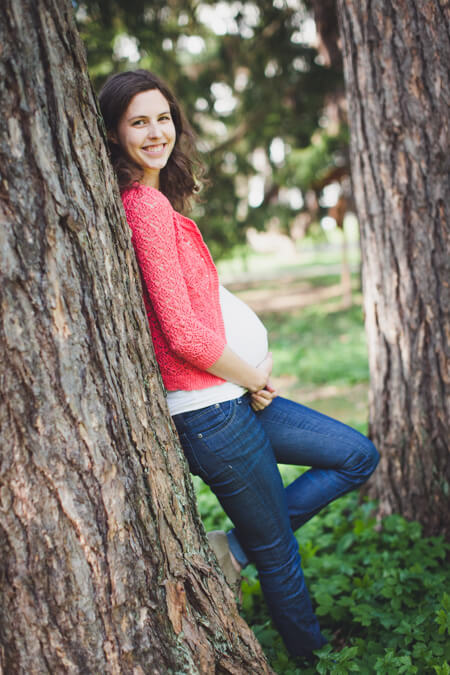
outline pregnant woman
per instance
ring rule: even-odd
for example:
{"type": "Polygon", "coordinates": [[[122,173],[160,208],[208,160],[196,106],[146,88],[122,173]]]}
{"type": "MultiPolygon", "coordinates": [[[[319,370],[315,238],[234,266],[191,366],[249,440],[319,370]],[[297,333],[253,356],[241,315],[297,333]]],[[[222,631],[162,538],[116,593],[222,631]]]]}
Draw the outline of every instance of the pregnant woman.
{"type": "Polygon", "coordinates": [[[371,441],[357,431],[304,406],[277,396],[270,382],[272,362],[264,326],[252,310],[221,285],[212,258],[195,223],[181,213],[196,190],[192,161],[193,137],[178,104],[167,85],[149,71],[139,70],[113,75],[100,92],[101,109],[106,126],[113,164],[116,172],[142,280],[144,300],[157,359],[167,394],[167,402],[192,474],[200,475],[215,493],[235,527],[231,532],[210,534],[210,541],[229,580],[251,561],[256,566],[264,595],[274,622],[292,656],[307,657],[325,643],[306,587],[294,532],[328,503],[365,482],[377,466],[378,454],[371,441]],[[311,467],[285,489],[276,463],[284,463],[311,467]]]}

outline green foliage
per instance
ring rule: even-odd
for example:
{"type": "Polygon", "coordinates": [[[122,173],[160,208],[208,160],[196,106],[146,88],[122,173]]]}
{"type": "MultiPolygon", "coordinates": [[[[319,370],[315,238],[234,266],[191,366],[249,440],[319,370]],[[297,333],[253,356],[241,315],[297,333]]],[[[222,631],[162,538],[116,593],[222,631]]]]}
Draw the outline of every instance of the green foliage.
{"type": "MultiPolygon", "coordinates": [[[[378,523],[372,515],[374,504],[369,501],[359,505],[357,493],[351,493],[332,504],[297,532],[297,536],[306,579],[324,632],[331,642],[316,653],[317,662],[312,666],[290,658],[268,616],[255,569],[252,565],[244,571],[242,613],[256,634],[277,673],[293,674],[331,673],[335,675],[355,672],[393,675],[399,673],[426,675],[430,673],[449,674],[450,644],[448,639],[450,628],[450,596],[444,591],[450,587],[450,573],[444,563],[450,548],[440,537],[424,538],[420,525],[393,514],[378,523]]],[[[216,499],[198,478],[196,484],[201,514],[206,528],[228,528],[230,523],[218,509],[216,499]]]]}
{"type": "MultiPolygon", "coordinates": [[[[254,566],[247,567],[243,573],[242,613],[260,641],[275,672],[280,675],[296,675],[360,673],[364,675],[395,675],[399,673],[423,675],[450,675],[450,572],[447,561],[450,548],[440,537],[426,537],[419,523],[407,521],[399,515],[391,515],[378,522],[373,515],[375,504],[367,501],[360,503],[358,493],[353,492],[332,503],[299,530],[296,534],[305,575],[323,631],[330,643],[316,653],[316,662],[312,664],[290,658],[268,615],[254,566]]],[[[264,321],[270,332],[270,343],[275,356],[275,369],[296,375],[302,385],[359,383],[368,377],[361,309],[357,306],[345,311],[328,313],[325,303],[289,315],[265,316],[264,321]]],[[[206,529],[228,529],[231,525],[208,487],[197,477],[195,483],[200,511],[206,529]]],[[[297,467],[281,466],[284,485],[295,479],[302,470],[297,467]]],[[[335,280],[322,278],[311,281],[324,284],[335,280]]],[[[366,419],[357,418],[357,426],[364,428],[366,419]]]]}
{"type": "Polygon", "coordinates": [[[284,173],[286,184],[291,185],[296,185],[305,191],[316,183],[321,181],[335,167],[348,165],[348,150],[349,134],[348,127],[340,127],[339,133],[331,135],[325,132],[315,135],[315,141],[306,147],[293,150],[289,155],[284,173]]]}
{"type": "Polygon", "coordinates": [[[175,0],[171,2],[140,0],[73,0],[76,20],[86,48],[90,74],[97,92],[110,74],[140,67],[152,70],[168,81],[185,108],[187,116],[199,136],[199,145],[210,183],[202,194],[206,207],[193,213],[215,257],[222,256],[244,241],[246,227],[250,225],[262,229],[274,215],[282,228],[288,228],[299,211],[278,195],[284,186],[299,186],[304,192],[317,177],[313,171],[342,165],[347,145],[345,132],[325,135],[323,110],[329,97],[343,90],[343,79],[340,70],[325,67],[318,62],[317,53],[301,32],[310,14],[301,1],[296,5],[265,0],[258,2],[194,2],[190,0],[175,0]],[[258,207],[249,208],[250,179],[256,175],[264,178],[264,199],[258,207]],[[274,158],[271,148],[275,138],[284,149],[284,157],[274,158]],[[227,27],[215,26],[225,10],[227,27]],[[298,149],[312,147],[310,155],[296,155],[298,149]],[[314,135],[323,138],[318,148],[311,142],[314,135]],[[214,18],[206,22],[205,13],[209,10],[214,18]],[[255,163],[255,152],[259,153],[259,168],[255,163]],[[189,49],[193,39],[199,49],[189,49]]]}
{"type": "MultiPolygon", "coordinates": [[[[264,322],[271,335],[271,348],[274,358],[274,375],[294,374],[302,385],[311,384],[318,385],[327,384],[340,385],[368,381],[369,375],[367,360],[367,351],[363,326],[362,308],[356,305],[349,309],[330,312],[325,302],[292,314],[281,322],[278,316],[264,315],[264,322]]],[[[330,277],[326,279],[322,278],[309,281],[314,284],[337,281],[337,278],[330,277]]]]}
{"type": "Polygon", "coordinates": [[[436,621],[439,626],[439,634],[446,634],[450,636],[450,596],[446,593],[444,593],[442,599],[441,607],[436,612],[436,621]]]}

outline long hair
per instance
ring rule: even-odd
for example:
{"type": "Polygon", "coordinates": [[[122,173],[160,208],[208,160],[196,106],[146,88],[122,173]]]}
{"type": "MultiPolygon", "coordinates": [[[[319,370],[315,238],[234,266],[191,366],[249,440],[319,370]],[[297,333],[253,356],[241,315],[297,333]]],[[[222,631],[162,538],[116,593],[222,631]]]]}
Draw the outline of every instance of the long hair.
{"type": "Polygon", "coordinates": [[[179,104],[167,85],[156,75],[146,70],[140,69],[133,71],[128,71],[116,74],[110,77],[101,89],[99,96],[100,109],[105,123],[112,163],[118,179],[119,189],[123,191],[141,178],[143,174],[143,169],[126,156],[119,145],[111,139],[116,134],[120,120],[134,96],[140,92],[158,89],[168,102],[176,133],[175,144],[166,165],[161,171],[159,189],[169,200],[175,209],[181,211],[187,207],[190,199],[199,189],[194,174],[194,163],[201,170],[195,149],[193,132],[186,120],[179,104]]]}

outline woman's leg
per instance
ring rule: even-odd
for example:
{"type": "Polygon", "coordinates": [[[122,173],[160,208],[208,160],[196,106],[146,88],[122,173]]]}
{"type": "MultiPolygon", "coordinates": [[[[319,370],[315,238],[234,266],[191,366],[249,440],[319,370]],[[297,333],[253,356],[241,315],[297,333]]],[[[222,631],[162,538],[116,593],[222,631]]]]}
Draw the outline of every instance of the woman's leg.
{"type": "MultiPolygon", "coordinates": [[[[325,415],[282,397],[276,397],[268,407],[256,414],[273,448],[276,460],[280,463],[312,467],[285,488],[291,528],[294,532],[326,505],[343,494],[362,485],[374,471],[379,461],[379,454],[371,441],[359,432],[325,415]]],[[[249,561],[235,529],[227,533],[231,551],[242,567],[246,566],[249,561]]]]}
{"type": "Polygon", "coordinates": [[[210,486],[235,525],[238,539],[244,546],[245,552],[258,569],[261,586],[273,619],[291,654],[298,656],[308,655],[326,642],[313,611],[303,575],[298,547],[289,520],[286,496],[271,444],[258,418],[251,409],[248,396],[197,411],[174,416],[181,442],[193,473],[199,474],[210,486]]]}
{"type": "Polygon", "coordinates": [[[379,461],[379,454],[371,441],[359,432],[336,420],[299,404],[281,397],[276,397],[271,404],[257,415],[271,443],[278,463],[299,465],[312,467],[286,488],[286,494],[292,529],[296,530],[326,505],[338,497],[362,485],[374,471],[379,461]]]}

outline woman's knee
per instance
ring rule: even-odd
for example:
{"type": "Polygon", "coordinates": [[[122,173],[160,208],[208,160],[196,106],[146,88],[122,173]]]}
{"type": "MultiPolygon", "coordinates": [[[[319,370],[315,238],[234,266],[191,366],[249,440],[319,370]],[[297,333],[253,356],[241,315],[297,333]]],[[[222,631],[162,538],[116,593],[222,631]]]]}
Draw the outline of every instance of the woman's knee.
{"type": "Polygon", "coordinates": [[[347,470],[351,471],[360,484],[364,483],[372,474],[375,470],[378,464],[380,457],[376,448],[372,441],[361,434],[359,441],[360,441],[348,461],[347,470]]]}
{"type": "Polygon", "coordinates": [[[380,455],[376,447],[373,442],[369,439],[367,439],[368,443],[369,451],[369,460],[371,468],[371,473],[375,470],[378,464],[380,459],[380,455]]]}
{"type": "Polygon", "coordinates": [[[372,441],[366,437],[364,437],[364,447],[363,458],[361,464],[361,471],[363,479],[366,480],[370,477],[375,470],[379,462],[380,456],[378,451],[372,441]]]}

